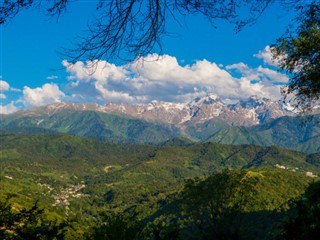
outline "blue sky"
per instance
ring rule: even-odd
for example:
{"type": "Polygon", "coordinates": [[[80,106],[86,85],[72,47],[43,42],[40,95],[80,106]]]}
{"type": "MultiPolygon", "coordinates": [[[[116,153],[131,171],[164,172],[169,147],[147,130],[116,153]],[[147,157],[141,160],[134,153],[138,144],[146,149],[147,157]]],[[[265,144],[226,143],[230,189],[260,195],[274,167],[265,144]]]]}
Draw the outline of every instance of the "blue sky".
{"type": "Polygon", "coordinates": [[[275,64],[270,61],[270,52],[268,46],[284,33],[292,16],[277,6],[268,9],[253,26],[247,26],[239,33],[235,33],[232,25],[222,21],[216,23],[217,28],[213,28],[208,21],[201,16],[189,16],[180,20],[181,25],[169,20],[167,26],[168,31],[174,33],[175,37],[163,37],[163,55],[159,56],[157,52],[146,56],[143,62],[125,63],[103,59],[96,59],[97,70],[91,75],[90,62],[79,62],[73,65],[57,53],[63,47],[72,47],[72,41],[86,30],[87,23],[94,19],[95,5],[90,1],[79,1],[72,4],[64,15],[57,21],[36,10],[29,10],[21,12],[13,19],[1,27],[1,57],[0,88],[1,112],[6,113],[51,103],[63,101],[109,103],[146,103],[153,100],[177,102],[187,102],[195,97],[204,95],[208,93],[215,93],[225,99],[234,99],[245,98],[251,95],[258,95],[275,99],[279,98],[279,86],[289,80],[287,76],[277,71],[275,64]],[[149,61],[158,57],[159,61],[149,61]]]}

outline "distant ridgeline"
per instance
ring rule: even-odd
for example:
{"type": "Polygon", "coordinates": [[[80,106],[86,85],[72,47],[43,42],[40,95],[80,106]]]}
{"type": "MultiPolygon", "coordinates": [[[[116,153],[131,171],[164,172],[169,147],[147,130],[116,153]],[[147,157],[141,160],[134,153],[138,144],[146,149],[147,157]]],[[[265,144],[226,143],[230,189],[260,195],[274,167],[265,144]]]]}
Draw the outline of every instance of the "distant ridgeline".
{"type": "Polygon", "coordinates": [[[169,141],[184,145],[193,142],[214,142],[233,145],[250,144],[264,146],[277,146],[309,153],[315,153],[320,151],[320,115],[313,115],[312,118],[297,116],[290,107],[285,105],[281,102],[277,102],[254,96],[234,104],[226,104],[218,97],[210,94],[205,97],[196,99],[186,104],[159,102],[154,101],[147,105],[107,104],[106,105],[86,104],[58,103],[1,116],[0,125],[2,131],[14,133],[65,133],[115,143],[133,143],[157,145],[162,145],[169,141]]]}
{"type": "MultiPolygon", "coordinates": [[[[289,239],[293,232],[302,239],[314,239],[320,226],[314,217],[320,206],[318,176],[320,172],[320,153],[307,154],[273,146],[267,147],[252,145],[225,145],[211,142],[195,143],[181,139],[169,140],[156,146],[148,145],[106,143],[95,139],[63,134],[52,134],[45,132],[36,134],[11,134],[7,132],[0,135],[0,239],[174,239],[289,239]]],[[[87,118],[95,115],[108,120],[100,126],[107,126],[121,136],[119,125],[110,126],[109,117],[119,120],[121,116],[91,111],[80,112],[71,110],[69,114],[86,114],[87,118]]],[[[12,115],[3,120],[7,125],[20,122],[22,130],[25,126],[21,123],[33,122],[36,116],[15,117],[12,115]]],[[[51,129],[73,128],[74,119],[64,117],[71,122],[55,126],[52,121],[51,129]]],[[[159,129],[157,123],[152,123],[155,128],[148,128],[150,134],[159,129]]],[[[48,119],[59,119],[57,113],[48,115],[48,119]]],[[[78,119],[77,125],[85,122],[86,118],[78,119]]],[[[128,125],[132,119],[123,117],[128,125]]]]}

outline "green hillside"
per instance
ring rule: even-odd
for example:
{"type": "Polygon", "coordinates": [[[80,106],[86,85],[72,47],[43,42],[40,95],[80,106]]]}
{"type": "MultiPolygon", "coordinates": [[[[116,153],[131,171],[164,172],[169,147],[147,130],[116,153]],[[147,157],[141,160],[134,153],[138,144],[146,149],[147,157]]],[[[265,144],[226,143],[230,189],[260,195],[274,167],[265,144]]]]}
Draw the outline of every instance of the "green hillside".
{"type": "Polygon", "coordinates": [[[41,114],[24,116],[25,115],[14,114],[3,117],[0,123],[1,128],[15,133],[66,133],[84,137],[90,137],[101,140],[118,143],[159,143],[175,137],[179,135],[178,131],[175,127],[153,122],[149,122],[142,120],[130,118],[123,116],[116,115],[92,111],[86,111],[64,110],[51,115],[45,113],[41,114]]]}
{"type": "Polygon", "coordinates": [[[270,146],[274,145],[298,151],[308,152],[311,153],[320,151],[320,126],[319,128],[320,115],[316,115],[309,121],[306,117],[282,117],[268,122],[264,124],[250,127],[233,127],[222,129],[214,134],[205,141],[210,141],[225,144],[253,144],[263,146],[270,146]]]}
{"type": "MultiPolygon", "coordinates": [[[[274,147],[262,147],[250,145],[236,146],[208,143],[186,144],[181,140],[176,141],[176,146],[169,146],[169,142],[161,146],[154,147],[146,145],[119,145],[63,134],[33,134],[23,135],[1,134],[0,139],[0,174],[1,190],[0,194],[1,204],[8,195],[14,194],[10,201],[15,212],[24,207],[29,208],[38,200],[38,206],[45,209],[45,218],[56,219],[61,223],[67,219],[70,225],[66,226],[65,239],[96,239],[95,234],[103,234],[104,230],[99,227],[106,217],[111,221],[120,221],[122,230],[124,226],[132,230],[130,224],[137,223],[140,235],[135,239],[148,239],[149,234],[156,236],[155,228],[160,227],[162,234],[171,233],[172,222],[180,222],[174,230],[179,232],[180,239],[190,235],[190,230],[197,226],[197,215],[188,215],[184,209],[188,206],[189,197],[183,197],[189,183],[196,187],[199,183],[228,169],[228,176],[235,176],[241,187],[244,178],[254,176],[255,189],[259,192],[251,206],[240,211],[248,212],[257,211],[269,211],[263,219],[268,222],[268,227],[271,228],[272,218],[276,217],[280,222],[280,216],[272,214],[272,210],[289,208],[288,201],[299,196],[314,178],[309,176],[319,174],[320,153],[310,155],[274,147]]],[[[263,231],[263,225],[254,230],[246,225],[241,226],[249,234],[256,231],[263,231]]],[[[246,221],[252,221],[263,216],[255,215],[246,221]]],[[[210,190],[200,194],[204,199],[210,190]]],[[[247,194],[255,194],[252,188],[247,194]]],[[[199,236],[203,233],[198,231],[199,236]]]]}
{"type": "Polygon", "coordinates": [[[115,199],[126,195],[128,204],[136,201],[135,197],[145,198],[141,196],[132,196],[132,191],[144,189],[145,194],[152,194],[156,191],[161,192],[171,191],[186,178],[207,175],[226,169],[244,169],[265,167],[276,168],[276,165],[305,174],[307,172],[319,173],[320,154],[309,155],[274,147],[265,148],[251,145],[235,146],[212,143],[200,143],[187,146],[172,146],[154,147],[143,145],[119,145],[67,135],[49,135],[40,134],[36,135],[0,135],[1,164],[2,168],[1,179],[5,184],[14,185],[14,189],[24,190],[26,180],[29,186],[40,184],[53,184],[57,186],[76,183],[83,181],[88,181],[88,188],[103,188],[96,196],[101,196],[108,191],[120,191],[122,195],[115,194],[115,199]]]}
{"type": "Polygon", "coordinates": [[[289,171],[273,170],[259,170],[233,171],[227,170],[202,178],[191,179],[187,181],[182,191],[175,195],[168,205],[160,209],[162,218],[166,222],[163,232],[168,235],[172,234],[172,228],[180,239],[275,239],[276,232],[276,228],[281,222],[289,206],[290,201],[297,198],[301,193],[299,189],[304,189],[307,183],[305,177],[297,175],[289,171]]]}
{"type": "Polygon", "coordinates": [[[185,130],[182,131],[182,134],[191,139],[195,141],[202,141],[208,139],[209,137],[223,129],[229,128],[230,126],[226,123],[221,120],[217,119],[211,119],[206,121],[197,123],[191,122],[186,122],[184,126],[185,130]]]}
{"type": "Polygon", "coordinates": [[[319,125],[320,119],[320,115],[315,115],[311,120],[307,117],[283,117],[275,119],[263,124],[249,127],[237,126],[231,127],[221,120],[213,119],[199,123],[187,122],[180,126],[167,125],[162,123],[142,120],[140,119],[94,111],[86,111],[68,110],[64,109],[50,115],[48,113],[39,111],[33,115],[14,114],[2,116],[0,123],[1,130],[20,134],[51,133],[65,133],[83,137],[88,137],[103,141],[118,143],[132,143],[158,145],[164,144],[172,139],[177,143],[177,139],[189,139],[190,141],[201,142],[205,141],[236,145],[251,144],[263,146],[277,146],[286,148],[297,151],[301,151],[309,153],[315,153],[320,151],[320,130],[319,125]]]}

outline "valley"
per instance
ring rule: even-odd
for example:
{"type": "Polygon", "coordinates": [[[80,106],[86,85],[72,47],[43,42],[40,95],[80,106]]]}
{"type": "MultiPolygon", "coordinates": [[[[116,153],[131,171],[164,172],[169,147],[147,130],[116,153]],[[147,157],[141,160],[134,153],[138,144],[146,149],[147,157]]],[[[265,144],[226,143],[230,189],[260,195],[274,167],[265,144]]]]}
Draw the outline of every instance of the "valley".
{"type": "MultiPolygon", "coordinates": [[[[109,217],[111,222],[120,217],[124,228],[134,223],[139,225],[139,239],[147,239],[153,228],[160,225],[162,234],[169,234],[174,220],[186,221],[183,208],[188,207],[190,203],[184,201],[198,195],[188,191],[189,185],[208,184],[211,190],[200,194],[205,198],[214,189],[220,189],[218,194],[224,194],[221,183],[210,183],[209,179],[224,176],[240,185],[233,190],[232,184],[226,188],[231,190],[230,201],[234,204],[242,199],[238,199],[236,192],[246,190],[245,194],[252,194],[251,185],[258,191],[255,200],[247,200],[241,211],[232,208],[237,216],[252,211],[272,211],[264,217],[268,224],[268,228],[272,229],[274,218],[279,221],[288,209],[290,201],[299,197],[310,182],[314,181],[320,172],[320,154],[307,154],[276,147],[263,147],[252,145],[224,145],[211,142],[201,143],[194,143],[178,139],[163,143],[162,146],[106,143],[92,139],[63,134],[7,134],[0,135],[1,191],[0,199],[5,199],[7,195],[12,195],[11,202],[16,209],[31,208],[36,200],[40,208],[45,208],[45,218],[59,220],[57,222],[70,221],[63,239],[90,239],[104,229],[96,229],[102,221],[101,216],[109,217]],[[276,210],[284,213],[277,216],[271,212],[276,210]],[[184,194],[191,194],[191,197],[184,197],[184,194]],[[135,220],[126,221],[133,216],[135,220]],[[247,180],[249,189],[246,188],[247,180]]],[[[263,228],[253,228],[240,220],[238,227],[245,229],[245,233],[256,237],[264,235],[263,228]]],[[[186,222],[176,229],[184,237],[196,222],[186,222]]],[[[254,221],[250,216],[247,221],[254,221]]],[[[195,234],[202,235],[202,231],[195,234]]]]}

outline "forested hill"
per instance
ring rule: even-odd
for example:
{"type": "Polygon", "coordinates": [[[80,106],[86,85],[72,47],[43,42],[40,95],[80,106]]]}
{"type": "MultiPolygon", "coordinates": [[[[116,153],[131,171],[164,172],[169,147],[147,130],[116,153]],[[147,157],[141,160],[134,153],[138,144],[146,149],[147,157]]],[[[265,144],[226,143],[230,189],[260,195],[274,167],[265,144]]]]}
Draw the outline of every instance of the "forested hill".
{"type": "Polygon", "coordinates": [[[235,169],[268,166],[275,167],[276,164],[288,166],[290,168],[296,168],[318,172],[318,161],[320,154],[306,154],[288,150],[273,146],[271,147],[263,147],[252,145],[238,145],[240,146],[218,144],[213,142],[201,143],[193,143],[178,139],[167,142],[158,147],[146,145],[127,144],[123,145],[102,142],[92,139],[63,134],[28,134],[24,135],[8,134],[1,134],[0,139],[1,157],[3,161],[10,161],[10,164],[17,163],[25,164],[28,161],[47,161],[49,165],[45,165],[44,167],[54,166],[58,168],[64,169],[64,164],[74,164],[74,170],[81,166],[84,158],[87,164],[97,167],[106,164],[116,164],[124,167],[127,164],[144,164],[150,161],[157,162],[166,161],[178,165],[183,163],[182,168],[185,167],[189,169],[202,169],[209,173],[226,168],[235,169]],[[58,166],[55,161],[60,161],[58,166]]]}
{"type": "MultiPolygon", "coordinates": [[[[40,183],[53,184],[57,186],[79,182],[86,179],[94,185],[98,182],[104,182],[104,184],[99,184],[93,189],[99,189],[98,185],[105,190],[97,191],[97,195],[103,194],[106,190],[105,184],[115,191],[120,189],[128,194],[134,189],[138,191],[142,186],[149,195],[154,191],[161,189],[161,191],[184,181],[184,179],[212,174],[227,168],[232,169],[280,168],[286,171],[294,171],[303,175],[318,174],[320,170],[320,154],[306,154],[274,147],[263,147],[251,145],[236,146],[213,143],[198,143],[186,146],[170,146],[154,147],[146,145],[120,145],[109,143],[62,134],[37,134],[33,135],[0,135],[0,154],[2,170],[1,175],[1,180],[10,185],[18,192],[23,189],[40,183]]],[[[8,188],[2,193],[13,190],[8,188]]]]}
{"type": "MultiPolygon", "coordinates": [[[[45,219],[57,219],[60,224],[68,218],[69,225],[57,228],[66,230],[64,239],[95,239],[109,231],[115,231],[119,234],[124,232],[114,227],[104,227],[103,222],[106,218],[113,224],[120,224],[122,229],[137,227],[131,239],[148,239],[148,236],[158,236],[154,229],[159,227],[163,233],[179,232],[179,236],[185,239],[192,239],[191,231],[199,221],[198,217],[207,211],[205,205],[198,204],[198,212],[184,210],[195,204],[189,201],[197,201],[197,196],[207,200],[224,197],[227,190],[230,194],[226,209],[219,213],[224,219],[230,205],[234,209],[243,199],[237,199],[244,194],[241,189],[246,189],[248,196],[256,195],[255,200],[246,201],[250,205],[240,205],[244,208],[236,210],[236,215],[246,212],[267,211],[267,215],[246,215],[245,223],[261,218],[267,224],[253,229],[242,221],[236,226],[243,229],[246,234],[261,236],[265,235],[265,226],[272,227],[274,217],[280,222],[282,214],[278,215],[271,213],[276,209],[283,211],[289,207],[288,202],[300,195],[308,184],[320,173],[320,154],[306,154],[275,147],[262,147],[251,145],[233,146],[214,143],[192,143],[181,140],[166,143],[162,146],[154,147],[147,145],[119,145],[63,134],[30,134],[26,135],[2,134],[0,138],[0,161],[1,167],[0,178],[1,182],[0,205],[7,206],[4,199],[14,193],[14,197],[9,199],[14,209],[30,208],[37,199],[39,208],[45,208],[45,219]],[[223,182],[232,185],[218,188],[222,183],[219,176],[225,176],[223,182]],[[205,189],[221,189],[213,195],[214,191],[205,189]],[[251,191],[260,189],[258,194],[251,191]],[[250,179],[249,184],[242,185],[250,179]]],[[[209,215],[203,219],[205,227],[211,226],[209,215]]],[[[194,234],[200,236],[205,233],[200,231],[194,234]]],[[[2,207],[2,211],[8,211],[8,207],[2,207]]],[[[20,228],[15,228],[11,231],[15,232],[20,228]]],[[[46,225],[46,220],[43,227],[55,225],[46,225]]]]}

